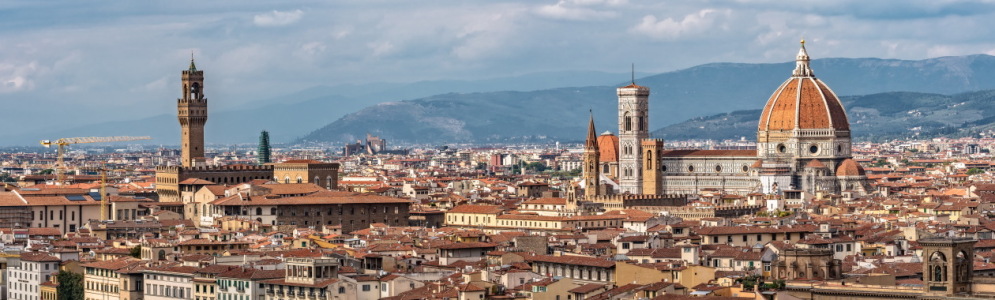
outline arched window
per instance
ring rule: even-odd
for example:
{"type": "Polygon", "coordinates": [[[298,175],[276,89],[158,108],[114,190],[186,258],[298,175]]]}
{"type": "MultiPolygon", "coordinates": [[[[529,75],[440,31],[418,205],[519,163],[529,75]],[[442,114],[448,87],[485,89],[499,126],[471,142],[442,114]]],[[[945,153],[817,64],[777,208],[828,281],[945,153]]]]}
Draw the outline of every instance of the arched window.
{"type": "Polygon", "coordinates": [[[164,260],[166,259],[165,252],[164,250],[159,250],[158,255],[158,260],[164,260]]]}
{"type": "Polygon", "coordinates": [[[302,180],[302,178],[301,177],[297,177],[296,182],[296,183],[301,184],[299,183],[303,183],[302,180]]]}
{"type": "Polygon", "coordinates": [[[199,83],[196,83],[196,82],[192,84],[190,90],[192,99],[200,99],[201,97],[200,98],[201,91],[199,83]]]}
{"type": "Polygon", "coordinates": [[[638,130],[643,131],[641,130],[645,130],[644,118],[645,117],[642,116],[638,117],[638,130]]]}
{"type": "Polygon", "coordinates": [[[629,131],[633,130],[632,129],[632,118],[630,117],[628,112],[627,111],[624,115],[624,130],[629,131]]]}

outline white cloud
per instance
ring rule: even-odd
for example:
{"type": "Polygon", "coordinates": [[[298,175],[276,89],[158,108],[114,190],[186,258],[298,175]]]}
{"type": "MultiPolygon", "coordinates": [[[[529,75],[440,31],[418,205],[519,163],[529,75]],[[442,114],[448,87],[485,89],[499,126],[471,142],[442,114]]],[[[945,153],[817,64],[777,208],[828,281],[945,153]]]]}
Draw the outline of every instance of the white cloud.
{"type": "Polygon", "coordinates": [[[639,33],[652,37],[659,38],[672,39],[694,34],[702,33],[712,29],[715,24],[716,18],[720,15],[730,15],[729,11],[720,12],[714,9],[703,9],[699,11],[685,16],[679,20],[669,17],[660,21],[654,15],[646,15],[639,24],[632,28],[633,31],[639,33]]]}
{"type": "Polygon", "coordinates": [[[368,48],[372,51],[371,54],[372,56],[377,57],[388,55],[395,50],[395,45],[390,41],[380,41],[376,42],[368,43],[368,48]]]}
{"type": "Polygon", "coordinates": [[[28,63],[15,64],[11,63],[0,63],[0,93],[9,93],[27,91],[33,89],[35,86],[34,80],[30,78],[36,74],[39,68],[37,63],[32,61],[28,63]]]}
{"type": "MultiPolygon", "coordinates": [[[[616,16],[617,12],[600,9],[584,7],[576,7],[574,1],[560,1],[555,4],[542,6],[536,9],[536,14],[545,17],[553,19],[582,21],[589,20],[599,20],[612,18],[616,16]]],[[[589,5],[594,3],[578,3],[581,5],[589,5]]]]}
{"type": "Polygon", "coordinates": [[[291,11],[279,11],[275,10],[271,12],[262,14],[258,14],[253,17],[253,21],[255,25],[265,27],[273,27],[289,25],[297,22],[303,17],[303,11],[299,9],[291,11]]]}

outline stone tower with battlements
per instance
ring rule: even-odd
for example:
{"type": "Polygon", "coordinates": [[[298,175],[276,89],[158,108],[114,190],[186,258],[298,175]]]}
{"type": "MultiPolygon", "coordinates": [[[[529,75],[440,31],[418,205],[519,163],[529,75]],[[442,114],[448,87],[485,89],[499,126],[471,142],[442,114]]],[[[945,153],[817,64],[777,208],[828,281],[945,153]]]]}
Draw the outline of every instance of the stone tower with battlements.
{"type": "Polygon", "coordinates": [[[617,89],[619,118],[619,181],[621,193],[642,194],[641,141],[649,137],[648,122],[648,101],[650,92],[649,88],[632,84],[617,89]]]}
{"type": "Polygon", "coordinates": [[[177,100],[178,112],[178,119],[181,126],[181,164],[185,167],[191,167],[206,163],[204,145],[204,127],[206,123],[208,114],[207,100],[204,95],[204,76],[202,70],[197,70],[192,57],[188,70],[183,70],[181,75],[182,87],[182,97],[177,100]]]}
{"type": "Polygon", "coordinates": [[[643,179],[642,194],[655,195],[664,194],[661,177],[659,170],[661,165],[660,158],[664,148],[664,141],[661,139],[646,139],[641,142],[642,156],[643,179]]]}

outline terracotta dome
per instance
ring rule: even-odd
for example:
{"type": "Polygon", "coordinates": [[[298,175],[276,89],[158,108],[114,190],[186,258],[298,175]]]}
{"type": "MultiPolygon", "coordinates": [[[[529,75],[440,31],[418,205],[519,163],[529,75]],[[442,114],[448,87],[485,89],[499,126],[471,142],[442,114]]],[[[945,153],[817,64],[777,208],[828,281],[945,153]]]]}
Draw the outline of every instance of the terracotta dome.
{"type": "Polygon", "coordinates": [[[849,123],[844,108],[835,93],[823,82],[815,77],[809,66],[809,58],[803,43],[796,60],[797,64],[792,76],[781,85],[771,96],[765,106],[759,121],[759,131],[774,130],[815,129],[822,129],[849,130],[849,123]]]}
{"type": "Polygon", "coordinates": [[[836,176],[864,176],[865,172],[863,168],[854,160],[849,158],[844,160],[837,168],[836,172],[836,176]]]}
{"type": "Polygon", "coordinates": [[[600,162],[619,162],[619,156],[618,152],[619,146],[619,138],[610,132],[605,132],[597,138],[598,149],[600,154],[599,159],[600,162]]]}

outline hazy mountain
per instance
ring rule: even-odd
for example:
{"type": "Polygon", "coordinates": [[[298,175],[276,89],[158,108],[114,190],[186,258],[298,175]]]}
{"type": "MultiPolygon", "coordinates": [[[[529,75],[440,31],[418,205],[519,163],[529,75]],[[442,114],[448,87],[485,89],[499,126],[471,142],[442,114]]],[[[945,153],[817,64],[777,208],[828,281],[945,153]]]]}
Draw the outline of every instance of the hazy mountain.
{"type": "MultiPolygon", "coordinates": [[[[416,100],[382,103],[348,115],[306,136],[300,141],[313,142],[353,141],[369,132],[392,141],[440,143],[453,142],[513,142],[569,139],[577,136],[578,121],[586,125],[588,108],[603,105],[604,99],[614,97],[614,90],[609,87],[586,87],[582,88],[566,88],[528,92],[503,92],[439,95],[416,100]]],[[[607,123],[614,123],[610,110],[601,109],[595,112],[600,128],[612,129],[607,123]]]]}
{"type": "MultiPolygon", "coordinates": [[[[851,131],[855,138],[863,140],[878,140],[900,138],[947,136],[955,137],[964,136],[978,136],[978,133],[993,130],[995,119],[995,90],[982,91],[950,95],[903,92],[895,92],[858,96],[842,97],[842,101],[847,110],[851,126],[851,131]]],[[[662,128],[652,133],[654,137],[679,140],[686,139],[755,139],[761,109],[738,111],[696,118],[662,128]]]]}
{"type": "MultiPolygon", "coordinates": [[[[438,95],[415,100],[385,103],[350,114],[315,131],[299,140],[313,142],[337,142],[350,141],[369,132],[397,141],[420,142],[460,142],[520,141],[528,136],[559,140],[577,140],[583,137],[588,110],[593,108],[599,130],[617,131],[615,86],[572,88],[511,93],[503,92],[438,95]]],[[[714,63],[638,79],[637,83],[651,88],[651,128],[658,128],[700,116],[713,116],[717,113],[760,109],[774,90],[790,75],[794,62],[773,64],[714,63]]],[[[973,55],[912,61],[896,60],[831,58],[811,61],[815,73],[840,95],[868,94],[897,91],[946,94],[995,88],[995,56],[973,55]]],[[[730,116],[757,121],[745,117],[746,112],[738,112],[730,116]]],[[[928,105],[928,102],[901,103],[907,105],[928,105]]],[[[740,124],[746,128],[757,125],[740,124]]]]}
{"type": "MultiPolygon", "coordinates": [[[[593,71],[560,71],[532,73],[516,76],[477,80],[444,80],[422,81],[410,83],[400,83],[382,82],[362,84],[346,84],[314,87],[283,97],[252,102],[246,107],[262,106],[287,98],[308,99],[330,95],[336,95],[348,97],[362,101],[370,101],[369,105],[387,101],[393,101],[415,99],[441,94],[510,91],[528,91],[577,86],[598,86],[623,81],[631,76],[629,73],[612,73],[593,71]]],[[[636,75],[642,77],[650,74],[637,72],[636,75]]]]}
{"type": "MultiPolygon", "coordinates": [[[[368,105],[354,99],[338,96],[325,96],[296,103],[286,104],[272,104],[259,108],[233,111],[211,112],[205,127],[207,143],[256,143],[261,130],[270,131],[271,140],[279,142],[295,139],[310,129],[326,124],[329,119],[339,118],[349,112],[358,110],[368,105]]],[[[116,136],[120,135],[143,136],[152,136],[153,140],[142,142],[148,144],[175,145],[179,144],[180,127],[175,114],[164,114],[138,120],[122,121],[85,125],[60,131],[39,134],[35,133],[21,134],[6,138],[7,144],[17,144],[21,145],[36,143],[41,139],[54,139],[62,137],[85,136],[116,136]]]]}

